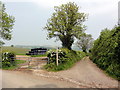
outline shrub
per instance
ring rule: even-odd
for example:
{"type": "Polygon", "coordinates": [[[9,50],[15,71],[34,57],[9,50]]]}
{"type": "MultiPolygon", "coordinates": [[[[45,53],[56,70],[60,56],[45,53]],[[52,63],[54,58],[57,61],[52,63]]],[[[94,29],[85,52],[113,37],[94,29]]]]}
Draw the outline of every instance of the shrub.
{"type": "Polygon", "coordinates": [[[15,66],[16,65],[15,60],[15,54],[10,52],[5,52],[3,53],[2,54],[2,67],[8,67],[15,66]]]}
{"type": "MultiPolygon", "coordinates": [[[[58,52],[58,59],[59,57],[58,63],[65,63],[66,61],[66,57],[67,59],[66,54],[70,51],[67,49],[59,49],[58,52]]],[[[49,59],[49,63],[55,63],[56,61],[56,50],[51,50],[47,52],[47,56],[49,59]]]]}
{"type": "Polygon", "coordinates": [[[51,50],[47,52],[48,54],[49,59],[49,63],[46,65],[45,66],[46,69],[50,71],[58,71],[68,69],[74,65],[78,60],[82,59],[85,55],[85,53],[80,51],[69,50],[64,48],[62,48],[58,50],[58,55],[59,61],[58,59],[59,64],[57,67],[56,62],[56,50],[51,50]]]}
{"type": "Polygon", "coordinates": [[[99,67],[104,70],[111,76],[113,76],[113,77],[118,79],[119,81],[120,79],[120,27],[115,27],[114,29],[110,30],[106,29],[103,31],[102,31],[100,36],[95,42],[93,47],[91,51],[91,59],[94,60],[92,61],[98,65],[98,67],[99,67]]]}

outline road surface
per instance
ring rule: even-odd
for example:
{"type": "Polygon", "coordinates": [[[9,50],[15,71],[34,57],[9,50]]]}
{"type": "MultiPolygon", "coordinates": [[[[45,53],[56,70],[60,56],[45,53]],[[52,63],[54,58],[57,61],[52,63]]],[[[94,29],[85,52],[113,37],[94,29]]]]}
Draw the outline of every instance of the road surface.
{"type": "Polygon", "coordinates": [[[0,70],[0,90],[2,89],[2,70],[0,70]]]}
{"type": "Polygon", "coordinates": [[[49,78],[40,77],[26,73],[16,71],[12,71],[2,70],[4,71],[0,70],[0,72],[2,71],[2,88],[65,88],[65,87],[69,88],[76,87],[76,86],[68,82],[56,80],[49,78]]]}
{"type": "Polygon", "coordinates": [[[44,71],[40,70],[34,70],[34,73],[38,73],[35,75],[39,75],[44,76],[42,75],[46,76],[44,75],[48,76],[47,75],[50,77],[54,77],[53,76],[64,79],[64,80],[69,81],[73,83],[76,83],[78,85],[87,86],[85,87],[92,88],[118,88],[118,81],[112,78],[105,74],[105,72],[104,72],[96,66],[97,65],[93,63],[89,58],[90,57],[86,57],[84,58],[78,62],[71,68],[67,70],[56,72],[49,72],[42,70],[44,71]]]}
{"type": "Polygon", "coordinates": [[[25,70],[25,72],[17,71],[11,71],[3,70],[2,84],[3,88],[118,88],[118,81],[112,78],[107,75],[92,62],[89,58],[90,57],[86,57],[84,58],[78,62],[71,68],[67,70],[56,72],[50,72],[43,70],[41,70],[33,69],[32,72],[27,73],[25,70]]]}

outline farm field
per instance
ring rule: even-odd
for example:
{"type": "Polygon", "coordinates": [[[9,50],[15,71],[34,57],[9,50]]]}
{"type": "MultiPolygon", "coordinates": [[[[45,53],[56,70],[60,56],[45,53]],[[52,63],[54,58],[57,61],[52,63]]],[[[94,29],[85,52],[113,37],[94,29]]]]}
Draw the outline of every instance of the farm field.
{"type": "Polygon", "coordinates": [[[13,52],[18,55],[25,55],[26,53],[27,52],[31,49],[23,48],[13,47],[7,46],[3,46],[2,49],[3,52],[9,51],[7,52],[13,52]]]}

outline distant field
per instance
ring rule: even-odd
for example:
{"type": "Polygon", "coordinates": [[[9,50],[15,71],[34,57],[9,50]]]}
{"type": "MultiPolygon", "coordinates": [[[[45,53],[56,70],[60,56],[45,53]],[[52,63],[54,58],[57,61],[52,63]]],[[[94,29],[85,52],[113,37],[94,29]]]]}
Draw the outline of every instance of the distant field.
{"type": "Polygon", "coordinates": [[[25,55],[26,53],[27,52],[31,49],[21,48],[13,47],[7,46],[3,46],[2,49],[3,52],[10,51],[8,52],[13,52],[18,55],[25,55]]]}

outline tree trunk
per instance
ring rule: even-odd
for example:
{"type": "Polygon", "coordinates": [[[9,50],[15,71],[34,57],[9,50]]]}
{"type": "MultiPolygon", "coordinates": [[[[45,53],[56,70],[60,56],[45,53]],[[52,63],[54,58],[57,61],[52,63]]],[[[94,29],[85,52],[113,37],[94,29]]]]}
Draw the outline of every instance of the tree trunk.
{"type": "Polygon", "coordinates": [[[72,37],[68,36],[65,37],[61,39],[62,43],[62,47],[65,48],[69,49],[70,51],[71,49],[71,47],[74,41],[74,39],[72,37]]]}

